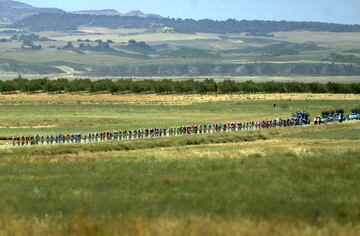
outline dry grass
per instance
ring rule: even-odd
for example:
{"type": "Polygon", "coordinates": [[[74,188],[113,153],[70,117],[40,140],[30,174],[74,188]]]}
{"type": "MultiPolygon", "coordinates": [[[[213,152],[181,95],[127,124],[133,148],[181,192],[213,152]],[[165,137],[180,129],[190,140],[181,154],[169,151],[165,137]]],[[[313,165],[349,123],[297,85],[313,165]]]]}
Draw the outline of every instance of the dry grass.
{"type": "MultiPolygon", "coordinates": [[[[257,157],[276,156],[276,153],[286,153],[295,156],[316,155],[320,152],[324,152],[331,153],[335,155],[345,155],[348,150],[351,150],[360,152],[360,147],[358,147],[358,140],[337,140],[325,139],[319,140],[289,139],[273,139],[269,140],[259,140],[251,142],[237,142],[213,144],[194,145],[164,148],[153,148],[132,150],[114,151],[84,151],[74,154],[57,154],[45,155],[40,151],[38,155],[34,155],[19,159],[9,158],[2,158],[2,164],[15,164],[22,163],[26,164],[55,163],[84,162],[110,159],[123,158],[142,157],[146,159],[150,159],[156,157],[157,162],[168,161],[168,160],[182,158],[180,159],[205,158],[210,159],[226,158],[242,158],[257,157]]],[[[33,147],[22,147],[24,149],[33,147]]]]}
{"type": "Polygon", "coordinates": [[[191,217],[187,219],[177,219],[173,217],[165,217],[150,219],[142,217],[138,217],[131,219],[120,219],[103,222],[97,222],[85,215],[80,214],[76,216],[69,222],[59,224],[49,220],[28,220],[9,218],[0,220],[0,235],[78,235],[142,235],[140,236],[154,235],[232,235],[260,236],[267,235],[301,236],[342,235],[347,236],[358,235],[360,228],[359,226],[345,225],[341,225],[337,223],[331,222],[320,227],[311,225],[304,223],[291,224],[278,221],[271,222],[265,221],[258,222],[244,219],[225,221],[224,219],[220,219],[198,216],[191,217]]]}
{"type": "Polygon", "coordinates": [[[275,37],[284,40],[294,42],[309,42],[309,41],[318,43],[323,44],[329,47],[337,47],[341,45],[344,49],[344,47],[354,48],[358,44],[358,40],[360,36],[360,33],[355,32],[353,33],[345,33],[323,32],[319,32],[299,31],[293,32],[282,32],[274,33],[275,37]]]}
{"type": "MultiPolygon", "coordinates": [[[[82,26],[77,30],[81,32],[93,34],[94,33],[106,35],[114,35],[133,34],[139,34],[144,33],[148,30],[146,29],[128,29],[124,28],[112,29],[101,27],[95,27],[82,26]]],[[[51,31],[50,33],[52,33],[51,31]]]]}
{"type": "Polygon", "coordinates": [[[208,95],[200,95],[196,94],[190,95],[174,95],[138,94],[123,94],[119,95],[103,94],[94,95],[90,94],[56,94],[52,95],[46,94],[24,94],[0,95],[0,102],[13,104],[20,103],[79,103],[118,103],[141,104],[167,104],[180,105],[211,102],[231,101],[254,100],[360,100],[360,95],[356,94],[322,94],[290,93],[288,94],[243,94],[221,95],[216,94],[208,95]]]}
{"type": "MultiPolygon", "coordinates": [[[[130,35],[125,35],[119,34],[112,32],[108,32],[100,31],[106,34],[96,35],[70,35],[55,37],[50,38],[60,41],[75,41],[79,39],[83,39],[97,40],[111,39],[115,42],[127,42],[133,39],[137,41],[155,42],[172,41],[200,40],[219,40],[218,35],[214,34],[208,34],[202,33],[192,34],[170,33],[149,33],[130,35]]],[[[91,33],[97,32],[95,28],[91,33]]]]}

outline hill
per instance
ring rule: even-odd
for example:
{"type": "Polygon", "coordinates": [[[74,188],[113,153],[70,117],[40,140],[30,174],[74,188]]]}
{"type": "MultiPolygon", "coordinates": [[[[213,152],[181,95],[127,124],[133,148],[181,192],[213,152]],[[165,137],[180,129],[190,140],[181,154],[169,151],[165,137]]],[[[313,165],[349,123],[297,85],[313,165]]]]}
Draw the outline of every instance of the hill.
{"type": "Polygon", "coordinates": [[[40,8],[34,7],[30,5],[16,1],[8,0],[0,0],[0,18],[2,21],[11,22],[21,20],[29,16],[34,14],[45,13],[55,14],[56,13],[66,13],[63,10],[54,8],[40,8]]]}
{"type": "MultiPolygon", "coordinates": [[[[53,14],[66,13],[66,11],[60,9],[54,8],[40,8],[32,6],[28,4],[16,1],[8,0],[0,0],[0,22],[15,22],[26,18],[32,15],[43,13],[53,14]]],[[[159,19],[163,17],[153,14],[146,14],[138,10],[131,11],[127,13],[123,14],[115,10],[111,9],[106,9],[102,10],[88,10],[71,12],[74,14],[98,15],[105,16],[124,16],[148,18],[157,18],[159,19]]]]}
{"type": "Polygon", "coordinates": [[[203,20],[182,19],[160,18],[151,18],[139,17],[140,12],[134,12],[129,16],[106,15],[72,14],[68,13],[62,14],[43,14],[33,15],[13,24],[12,27],[19,28],[24,28],[33,31],[58,31],[75,30],[84,25],[88,26],[112,28],[158,28],[169,27],[175,29],[176,32],[187,33],[215,33],[219,34],[251,32],[262,33],[278,32],[297,31],[306,31],[349,32],[360,32],[360,25],[347,25],[330,23],[308,22],[269,21],[264,21],[256,20],[252,21],[244,20],[240,21],[231,19],[224,21],[216,21],[207,19],[203,20]]]}

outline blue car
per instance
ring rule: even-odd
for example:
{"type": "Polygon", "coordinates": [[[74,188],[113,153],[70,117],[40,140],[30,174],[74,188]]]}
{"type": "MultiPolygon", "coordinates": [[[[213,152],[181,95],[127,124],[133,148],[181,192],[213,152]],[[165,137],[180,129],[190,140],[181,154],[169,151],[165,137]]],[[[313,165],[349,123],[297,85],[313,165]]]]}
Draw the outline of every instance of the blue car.
{"type": "Polygon", "coordinates": [[[360,109],[353,109],[351,114],[348,115],[348,119],[351,120],[360,120],[360,109]]]}

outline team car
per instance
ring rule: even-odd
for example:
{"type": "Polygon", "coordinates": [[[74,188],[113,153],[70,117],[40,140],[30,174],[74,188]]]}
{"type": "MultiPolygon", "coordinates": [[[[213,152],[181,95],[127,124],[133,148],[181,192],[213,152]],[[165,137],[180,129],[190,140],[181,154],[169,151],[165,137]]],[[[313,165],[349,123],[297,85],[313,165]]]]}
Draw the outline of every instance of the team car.
{"type": "Polygon", "coordinates": [[[348,116],[348,120],[360,120],[360,108],[356,108],[358,109],[352,109],[352,111],[348,116]]]}

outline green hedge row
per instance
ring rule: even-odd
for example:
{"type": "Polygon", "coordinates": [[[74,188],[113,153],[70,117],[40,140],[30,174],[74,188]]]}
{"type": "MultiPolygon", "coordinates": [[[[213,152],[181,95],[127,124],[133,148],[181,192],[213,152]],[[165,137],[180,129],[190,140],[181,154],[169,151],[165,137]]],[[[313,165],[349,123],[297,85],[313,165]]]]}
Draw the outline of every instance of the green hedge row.
{"type": "Polygon", "coordinates": [[[182,80],[178,81],[172,80],[133,80],[129,79],[125,80],[112,80],[108,79],[100,80],[78,79],[73,80],[63,79],[51,80],[46,78],[30,80],[20,78],[12,80],[0,81],[0,93],[12,93],[16,92],[35,93],[40,92],[55,93],[68,92],[72,93],[81,92],[99,93],[97,92],[118,93],[185,93],[327,93],[360,94],[360,83],[312,83],[290,82],[275,82],[273,81],[260,83],[256,83],[251,81],[243,82],[237,82],[230,80],[225,80],[220,82],[216,82],[212,79],[208,79],[200,81],[190,80],[182,80]]]}

